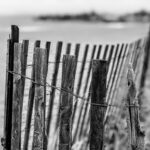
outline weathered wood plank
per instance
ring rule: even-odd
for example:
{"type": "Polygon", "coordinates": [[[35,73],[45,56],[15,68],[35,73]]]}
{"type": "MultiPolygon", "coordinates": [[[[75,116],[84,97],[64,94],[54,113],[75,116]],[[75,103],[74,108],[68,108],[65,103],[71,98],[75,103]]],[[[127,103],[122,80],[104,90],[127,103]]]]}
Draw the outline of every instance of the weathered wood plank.
{"type": "Polygon", "coordinates": [[[16,74],[13,75],[13,94],[12,111],[12,128],[11,145],[11,150],[20,150],[21,148],[21,120],[23,99],[23,93],[22,91],[24,87],[23,86],[25,85],[22,85],[22,79],[20,75],[17,74],[22,74],[21,54],[22,48],[22,44],[16,43],[14,45],[14,66],[13,70],[16,74]]]}
{"type": "MultiPolygon", "coordinates": [[[[72,140],[72,113],[73,99],[73,95],[72,95],[69,93],[62,91],[61,90],[60,99],[60,122],[59,139],[59,150],[71,150],[72,140]]],[[[76,59],[74,56],[64,55],[63,58],[63,64],[62,77],[62,81],[61,88],[67,91],[72,92],[73,92],[74,86],[75,75],[76,67],[76,59]]]]}
{"type": "MultiPolygon", "coordinates": [[[[99,104],[105,105],[106,104],[105,100],[106,96],[106,80],[107,75],[108,65],[107,61],[97,60],[93,60],[92,69],[92,74],[91,95],[91,103],[99,104]]],[[[99,106],[92,104],[91,104],[90,121],[90,128],[91,126],[90,133],[90,150],[102,150],[104,145],[104,126],[103,121],[104,123],[104,118],[107,106],[99,106]]]]}
{"type": "Polygon", "coordinates": [[[78,60],[79,52],[80,48],[80,44],[76,44],[75,51],[74,55],[76,56],[76,60],[78,60]]]}
{"type": "Polygon", "coordinates": [[[28,101],[27,114],[25,129],[24,140],[23,146],[23,150],[27,150],[28,149],[29,135],[30,135],[31,121],[33,109],[34,99],[35,89],[35,85],[32,81],[35,81],[35,62],[34,58],[35,50],[36,47],[40,47],[40,42],[41,41],[37,40],[34,45],[34,50],[33,54],[32,67],[31,78],[32,82],[31,80],[29,91],[29,97],[28,101]]]}
{"type": "Polygon", "coordinates": [[[8,43],[7,48],[7,58],[6,71],[6,76],[5,93],[5,102],[4,119],[4,137],[2,139],[3,143],[1,144],[5,147],[3,148],[9,150],[11,149],[11,134],[12,118],[12,109],[13,87],[13,75],[7,71],[13,71],[13,67],[14,51],[14,44],[15,42],[19,42],[19,28],[17,26],[13,25],[11,27],[11,39],[9,39],[7,43],[8,43]]]}
{"type": "MultiPolygon", "coordinates": [[[[51,42],[49,42],[47,41],[45,45],[46,50],[47,62],[45,67],[46,71],[45,73],[45,77],[44,86],[45,84],[44,89],[44,103],[46,106],[46,80],[48,72],[49,61],[49,57],[50,53],[51,42]]],[[[45,125],[43,130],[45,131],[44,135],[45,133],[44,137],[45,135],[44,144],[44,150],[47,150],[48,143],[48,139],[46,130],[46,126],[45,125]]],[[[46,116],[45,112],[46,113],[46,111],[45,111],[44,110],[44,115],[45,117],[46,116]]],[[[45,122],[46,124],[46,120],[45,118],[44,116],[44,123],[45,122]]]]}
{"type": "MultiPolygon", "coordinates": [[[[75,49],[74,54],[76,58],[77,61],[78,59],[80,47],[80,44],[77,43],[75,46],[75,49]]],[[[58,113],[56,124],[56,131],[58,128],[59,124],[59,120],[60,118],[58,113]]],[[[76,75],[76,72],[75,73],[76,75]]]]}
{"type": "Polygon", "coordinates": [[[66,50],[66,54],[68,54],[69,56],[71,49],[71,43],[68,43],[67,46],[66,50]]]}
{"type": "MultiPolygon", "coordinates": [[[[46,51],[47,55],[47,67],[46,68],[48,69],[49,60],[50,51],[51,43],[52,42],[46,42],[45,46],[47,53],[46,51]]],[[[47,69],[47,73],[48,71],[47,69]]]]}
{"type": "Polygon", "coordinates": [[[132,67],[130,64],[127,76],[128,83],[128,87],[127,102],[128,105],[133,105],[128,108],[129,120],[131,122],[128,122],[128,127],[130,127],[131,131],[132,132],[128,132],[132,135],[130,135],[131,139],[131,144],[130,142],[132,149],[133,150],[143,150],[144,144],[144,138],[145,134],[144,133],[141,129],[140,127],[139,116],[139,112],[138,101],[136,95],[137,91],[134,81],[134,72],[132,67]]]}
{"type": "Polygon", "coordinates": [[[35,83],[36,81],[35,88],[35,94],[34,98],[35,102],[35,107],[34,124],[34,130],[33,141],[32,150],[39,150],[44,149],[45,143],[45,93],[44,95],[46,88],[45,90],[46,83],[46,79],[47,67],[46,69],[47,63],[47,58],[46,49],[36,48],[35,51],[35,83]]]}

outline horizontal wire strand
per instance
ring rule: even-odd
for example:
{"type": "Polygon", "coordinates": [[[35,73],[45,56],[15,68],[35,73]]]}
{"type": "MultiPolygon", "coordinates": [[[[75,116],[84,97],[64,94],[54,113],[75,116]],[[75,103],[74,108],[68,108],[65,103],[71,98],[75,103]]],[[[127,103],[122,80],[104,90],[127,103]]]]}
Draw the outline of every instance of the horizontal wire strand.
{"type": "Polygon", "coordinates": [[[67,91],[67,90],[56,86],[50,85],[50,84],[46,82],[46,85],[38,83],[34,81],[30,78],[21,74],[17,73],[16,72],[7,70],[7,72],[13,74],[13,75],[15,74],[20,76],[31,81],[32,83],[42,86],[46,87],[45,86],[47,87],[54,88],[59,91],[61,92],[62,91],[70,94],[75,97],[76,97],[76,100],[80,99],[81,100],[90,105],[98,106],[103,107],[116,107],[120,108],[125,107],[135,107],[146,108],[144,107],[140,106],[136,104],[124,105],[124,106],[113,104],[106,104],[108,103],[102,104],[92,103],[87,101],[88,99],[89,101],[89,99],[73,93],[74,92],[67,91]]]}

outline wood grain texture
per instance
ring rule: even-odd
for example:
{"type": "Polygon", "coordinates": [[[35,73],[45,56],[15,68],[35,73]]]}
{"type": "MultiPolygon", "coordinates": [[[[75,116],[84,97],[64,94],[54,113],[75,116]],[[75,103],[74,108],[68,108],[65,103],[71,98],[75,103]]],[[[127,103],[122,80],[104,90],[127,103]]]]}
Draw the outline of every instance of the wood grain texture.
{"type": "Polygon", "coordinates": [[[45,94],[44,94],[45,89],[44,85],[45,87],[46,76],[47,70],[46,65],[47,67],[47,60],[46,49],[36,48],[35,51],[35,82],[38,84],[35,84],[35,98],[34,96],[35,104],[35,108],[34,123],[34,130],[33,141],[32,150],[39,150],[44,149],[45,139],[45,94]]]}
{"type": "MultiPolygon", "coordinates": [[[[107,75],[108,65],[107,61],[97,60],[93,60],[92,69],[92,74],[91,95],[91,103],[92,103],[101,104],[106,104],[105,100],[106,96],[106,81],[107,75]]],[[[104,145],[104,126],[103,121],[104,123],[104,118],[106,110],[107,107],[93,105],[91,104],[90,119],[90,150],[102,150],[104,145]]]]}
{"type": "Polygon", "coordinates": [[[11,145],[11,150],[20,150],[21,148],[21,117],[22,113],[23,95],[23,91],[22,93],[23,87],[21,77],[20,75],[17,75],[22,73],[21,68],[22,70],[21,60],[21,56],[22,44],[16,43],[15,42],[14,49],[14,69],[13,69],[16,74],[13,75],[13,94],[12,111],[12,128],[11,145]]]}
{"type": "MultiPolygon", "coordinates": [[[[24,141],[23,146],[23,150],[27,150],[28,149],[29,135],[30,135],[31,121],[33,109],[34,99],[35,89],[35,85],[31,80],[29,91],[28,105],[27,110],[27,115],[25,128],[24,141]]],[[[40,47],[40,42],[41,41],[37,40],[34,45],[33,57],[32,64],[31,78],[34,82],[35,80],[35,59],[34,61],[35,49],[36,47],[40,47]]]]}
{"type": "MultiPolygon", "coordinates": [[[[46,65],[45,69],[46,67],[45,78],[44,84],[46,85],[46,77],[47,79],[48,70],[49,66],[48,68],[49,64],[49,59],[51,44],[52,43],[47,41],[45,45],[46,51],[47,60],[45,61],[47,61],[46,65]]],[[[44,150],[47,150],[48,143],[48,139],[46,130],[46,126],[45,125],[43,130],[45,131],[45,135],[43,136],[45,136],[44,143],[44,150]]],[[[44,88],[44,102],[46,106],[46,86],[44,88]]],[[[46,122],[46,118],[44,118],[44,122],[46,122]]],[[[46,113],[46,111],[43,112],[46,113]]],[[[43,115],[46,116],[46,114],[43,115]]]]}
{"type": "Polygon", "coordinates": [[[127,123],[128,123],[128,127],[131,131],[129,133],[130,135],[128,136],[132,139],[130,139],[131,149],[134,150],[143,150],[144,146],[144,137],[145,135],[143,131],[141,130],[139,118],[139,107],[137,107],[138,105],[138,101],[136,96],[137,92],[136,86],[135,85],[133,75],[134,77],[133,73],[133,69],[129,68],[127,76],[128,83],[128,87],[127,102],[128,105],[133,105],[133,106],[128,108],[129,120],[127,123]],[[128,76],[132,76],[132,78],[130,77],[128,76]]]}
{"type": "Polygon", "coordinates": [[[3,143],[3,148],[9,150],[11,149],[11,133],[12,117],[12,109],[13,87],[13,75],[11,73],[7,72],[7,70],[12,71],[13,71],[14,48],[14,44],[15,42],[19,42],[19,28],[17,26],[13,25],[11,27],[11,39],[8,40],[7,49],[7,56],[6,69],[6,76],[5,93],[5,99],[4,122],[4,137],[2,138],[4,142],[3,143]]]}
{"type": "MultiPolygon", "coordinates": [[[[61,90],[60,101],[60,119],[59,142],[59,150],[71,150],[72,136],[72,123],[71,125],[72,119],[72,113],[73,99],[73,95],[70,94],[66,92],[62,91],[61,90]]],[[[73,56],[65,55],[63,56],[62,81],[61,88],[62,88],[67,91],[72,92],[73,92],[74,86],[75,75],[76,67],[76,58],[73,56]]]]}

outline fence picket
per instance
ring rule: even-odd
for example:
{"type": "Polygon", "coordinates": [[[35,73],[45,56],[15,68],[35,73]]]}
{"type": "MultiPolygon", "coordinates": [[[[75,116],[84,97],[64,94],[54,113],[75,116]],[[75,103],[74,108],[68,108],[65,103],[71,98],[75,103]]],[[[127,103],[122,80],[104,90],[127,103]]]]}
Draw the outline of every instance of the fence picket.
{"type": "MultiPolygon", "coordinates": [[[[89,45],[86,45],[83,58],[82,63],[80,70],[80,73],[78,81],[76,94],[79,95],[81,89],[81,85],[84,71],[86,59],[87,59],[88,49],[89,51],[89,45]]],[[[76,101],[74,105],[73,113],[72,117],[73,119],[73,125],[75,120],[75,115],[78,103],[78,101],[76,101]]],[[[73,137],[73,144],[75,140],[75,137],[73,137]]]]}
{"type": "Polygon", "coordinates": [[[45,143],[45,89],[46,84],[47,64],[47,53],[46,49],[36,48],[35,49],[35,56],[34,54],[35,60],[35,83],[36,81],[35,88],[35,94],[34,98],[35,102],[35,107],[34,124],[34,130],[33,141],[32,150],[35,150],[40,149],[38,150],[44,149],[45,143]]]}
{"type": "Polygon", "coordinates": [[[66,50],[66,54],[68,54],[69,56],[71,49],[71,43],[68,43],[67,46],[66,50]]]}
{"type": "MultiPolygon", "coordinates": [[[[73,101],[73,97],[71,94],[62,91],[60,95],[60,127],[59,136],[59,150],[71,150],[72,142],[72,111],[73,101]]],[[[74,86],[75,75],[76,65],[76,58],[73,56],[65,55],[63,56],[63,60],[62,81],[61,88],[62,88],[67,91],[73,92],[74,86]]]]}
{"type": "Polygon", "coordinates": [[[36,47],[40,47],[40,43],[42,43],[38,40],[37,40],[34,45],[34,49],[33,56],[32,64],[31,79],[32,81],[31,80],[29,91],[28,106],[27,111],[27,115],[25,128],[24,141],[23,146],[23,150],[28,150],[28,146],[30,131],[31,125],[31,121],[33,110],[34,99],[35,89],[35,83],[32,82],[33,81],[35,81],[35,59],[34,61],[35,49],[36,47]]]}
{"type": "MultiPolygon", "coordinates": [[[[4,136],[3,140],[5,141],[4,148],[5,149],[10,150],[11,148],[11,133],[12,117],[12,103],[13,87],[13,75],[11,73],[7,72],[6,73],[6,77],[5,94],[5,104],[4,119],[4,136]]],[[[12,25],[11,28],[11,39],[9,39],[7,43],[8,43],[7,48],[7,58],[6,71],[13,71],[14,48],[14,44],[15,42],[19,42],[19,30],[18,26],[12,25]]]]}
{"type": "MultiPolygon", "coordinates": [[[[106,103],[106,85],[108,64],[107,61],[101,61],[103,60],[97,61],[99,60],[93,60],[92,69],[92,78],[91,95],[91,101],[92,103],[101,104],[105,105],[106,103]]],[[[104,126],[103,121],[104,123],[104,118],[107,106],[101,106],[91,105],[90,118],[90,125],[91,129],[90,130],[90,150],[102,150],[104,145],[104,126]]]]}
{"type": "MultiPolygon", "coordinates": [[[[12,127],[11,144],[11,150],[20,150],[21,148],[21,119],[22,111],[23,97],[22,93],[23,87],[24,86],[22,80],[21,76],[14,74],[13,77],[13,83],[14,81],[13,88],[13,94],[12,111],[12,127]]],[[[13,72],[17,73],[22,74],[21,54],[22,50],[22,44],[18,43],[15,43],[14,46],[14,65],[13,72]]]]}
{"type": "Polygon", "coordinates": [[[138,100],[136,99],[136,95],[137,91],[136,86],[134,82],[134,78],[132,72],[133,69],[131,68],[129,68],[127,76],[128,84],[127,102],[128,103],[126,104],[133,105],[133,107],[129,107],[128,109],[129,121],[131,122],[128,122],[128,127],[130,127],[131,131],[132,132],[129,132],[131,138],[130,143],[131,141],[130,145],[131,143],[131,149],[134,149],[143,150],[144,144],[144,136],[145,136],[143,131],[141,131],[139,119],[139,107],[137,107],[138,105],[138,100]]]}

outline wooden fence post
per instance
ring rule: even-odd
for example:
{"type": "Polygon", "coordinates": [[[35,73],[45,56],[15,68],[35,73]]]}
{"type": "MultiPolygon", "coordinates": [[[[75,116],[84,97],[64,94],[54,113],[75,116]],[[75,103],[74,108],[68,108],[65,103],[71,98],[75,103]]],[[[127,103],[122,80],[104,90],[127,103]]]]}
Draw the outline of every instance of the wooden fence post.
{"type": "Polygon", "coordinates": [[[93,60],[92,69],[92,75],[91,94],[91,102],[90,127],[90,150],[102,150],[104,145],[104,118],[107,106],[105,100],[106,102],[106,84],[108,65],[107,61],[101,60],[93,60]],[[103,106],[100,106],[101,105],[103,106]]]}
{"type": "Polygon", "coordinates": [[[40,42],[39,40],[35,42],[33,55],[32,70],[31,75],[31,79],[32,79],[31,84],[29,89],[29,93],[28,106],[27,115],[25,129],[24,139],[23,150],[27,150],[28,148],[29,137],[30,131],[31,120],[32,116],[33,108],[34,101],[35,87],[35,83],[32,82],[33,81],[35,81],[35,65],[34,67],[35,63],[34,57],[35,53],[35,49],[36,47],[40,47],[40,42]]]}
{"type": "Polygon", "coordinates": [[[145,135],[143,131],[141,131],[139,119],[139,109],[138,100],[136,98],[136,92],[137,92],[134,80],[134,74],[133,70],[131,66],[129,66],[128,75],[127,73],[128,84],[128,88],[127,101],[127,105],[129,105],[128,111],[128,115],[129,121],[126,123],[128,123],[128,127],[131,131],[130,130],[129,134],[132,134],[128,136],[132,139],[128,139],[130,140],[131,148],[133,150],[143,150],[144,146],[144,137],[145,135]]]}
{"type": "Polygon", "coordinates": [[[9,72],[7,72],[8,71],[13,71],[13,67],[14,51],[14,44],[15,42],[19,42],[19,28],[17,26],[13,25],[11,27],[11,39],[8,40],[7,57],[6,72],[6,78],[5,93],[5,103],[4,120],[4,136],[1,141],[4,148],[4,150],[6,149],[9,150],[11,149],[11,134],[12,118],[12,109],[13,87],[13,74],[12,74],[9,72]]]}
{"type": "Polygon", "coordinates": [[[34,124],[34,130],[33,141],[32,150],[43,150],[45,145],[44,146],[45,142],[45,89],[46,83],[47,65],[47,53],[46,49],[36,48],[35,51],[35,83],[36,81],[35,88],[35,94],[34,98],[35,102],[35,107],[34,124]]]}
{"type": "Polygon", "coordinates": [[[21,75],[25,76],[26,69],[27,55],[27,49],[23,47],[23,45],[19,43],[15,43],[14,48],[14,66],[13,73],[14,71],[13,80],[13,95],[12,112],[12,128],[11,145],[11,150],[20,150],[21,148],[21,127],[22,109],[23,101],[24,91],[25,79],[21,75]]]}
{"type": "MultiPolygon", "coordinates": [[[[60,124],[59,141],[59,150],[71,150],[72,136],[72,124],[71,126],[72,118],[72,113],[73,99],[73,95],[67,92],[61,91],[60,100],[60,124]]],[[[74,56],[64,55],[63,58],[63,64],[62,77],[62,81],[61,88],[65,90],[66,91],[73,92],[74,86],[75,74],[76,68],[76,64],[77,62],[75,57],[74,56]]]]}

